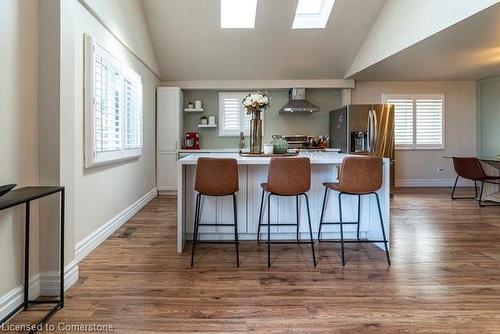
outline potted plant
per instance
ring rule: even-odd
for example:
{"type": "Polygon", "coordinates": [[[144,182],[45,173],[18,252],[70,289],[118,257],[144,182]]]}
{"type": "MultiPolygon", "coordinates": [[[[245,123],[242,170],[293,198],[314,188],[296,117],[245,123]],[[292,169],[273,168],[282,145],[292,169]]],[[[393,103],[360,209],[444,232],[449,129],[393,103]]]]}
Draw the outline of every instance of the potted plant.
{"type": "Polygon", "coordinates": [[[250,122],[250,154],[262,154],[262,125],[261,112],[269,108],[270,104],[270,98],[265,91],[258,91],[254,93],[251,93],[243,99],[242,103],[247,113],[252,115],[252,118],[250,122]]]}

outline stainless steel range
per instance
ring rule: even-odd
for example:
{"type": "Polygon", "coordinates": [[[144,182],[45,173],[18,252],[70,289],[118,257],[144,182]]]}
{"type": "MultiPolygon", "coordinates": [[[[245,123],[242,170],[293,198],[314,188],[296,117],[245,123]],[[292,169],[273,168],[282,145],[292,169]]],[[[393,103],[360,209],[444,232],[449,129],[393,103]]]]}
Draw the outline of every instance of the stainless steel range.
{"type": "Polygon", "coordinates": [[[320,151],[324,150],[328,148],[329,140],[329,136],[322,136],[300,135],[283,135],[283,138],[287,141],[289,149],[294,149],[302,151],[320,151]]]}

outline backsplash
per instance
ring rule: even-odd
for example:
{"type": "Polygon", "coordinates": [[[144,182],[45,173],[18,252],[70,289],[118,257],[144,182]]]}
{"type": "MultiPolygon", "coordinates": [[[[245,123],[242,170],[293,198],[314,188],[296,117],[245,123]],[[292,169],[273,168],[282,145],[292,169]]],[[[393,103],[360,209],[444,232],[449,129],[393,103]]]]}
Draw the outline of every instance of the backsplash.
{"type": "MultiPolygon", "coordinates": [[[[342,106],[342,98],[341,89],[306,89],[307,100],[317,105],[321,111],[311,114],[279,114],[279,110],[285,105],[288,100],[288,89],[280,89],[278,90],[266,90],[271,97],[271,106],[264,114],[264,143],[269,142],[273,134],[293,134],[320,135],[328,135],[329,129],[329,116],[328,112],[342,106]]],[[[184,90],[184,108],[190,102],[197,100],[201,100],[205,111],[202,113],[184,113],[183,124],[184,132],[199,132],[201,140],[201,148],[237,148],[239,145],[239,137],[218,137],[218,128],[198,128],[199,120],[201,116],[215,116],[218,123],[219,121],[219,91],[213,90],[208,91],[192,90],[194,91],[184,90]]],[[[245,141],[248,147],[248,139],[246,136],[245,141]]]]}

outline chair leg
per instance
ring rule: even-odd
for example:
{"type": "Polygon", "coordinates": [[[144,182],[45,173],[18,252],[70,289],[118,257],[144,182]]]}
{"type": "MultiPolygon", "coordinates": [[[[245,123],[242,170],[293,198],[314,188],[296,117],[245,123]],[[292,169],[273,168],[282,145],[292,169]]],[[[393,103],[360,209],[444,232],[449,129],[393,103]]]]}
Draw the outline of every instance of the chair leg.
{"type": "Polygon", "coordinates": [[[319,241],[322,239],[320,238],[322,226],[324,215],[324,214],[326,207],[326,202],[328,189],[326,186],[325,189],[323,201],[322,208],[319,225],[318,234],[318,241],[319,241]]]}
{"type": "Polygon", "coordinates": [[[239,248],[238,229],[237,210],[237,205],[236,196],[237,195],[233,194],[233,199],[234,219],[234,225],[235,241],[236,251],[237,267],[239,267],[239,248]]]}
{"type": "Polygon", "coordinates": [[[361,195],[358,195],[358,204],[357,221],[357,240],[360,240],[360,211],[361,195]]]}
{"type": "Polygon", "coordinates": [[[262,192],[260,207],[259,216],[258,225],[257,242],[259,245],[260,241],[260,232],[262,221],[263,207],[264,199],[264,195],[265,191],[263,189],[262,192]]]}
{"type": "MultiPolygon", "coordinates": [[[[454,197],[455,189],[456,191],[456,187],[458,180],[459,176],[457,174],[457,177],[456,177],[454,185],[451,196],[451,199],[453,200],[457,199],[454,197]]],[[[477,196],[477,189],[476,191],[476,198],[477,196]]]]}
{"type": "Polygon", "coordinates": [[[342,193],[339,193],[339,223],[340,227],[341,243],[342,264],[344,267],[345,265],[345,260],[344,247],[343,228],[342,209],[341,197],[342,193]]]}
{"type": "Polygon", "coordinates": [[[296,230],[296,240],[299,241],[299,199],[297,195],[296,197],[296,221],[297,225],[296,230]]]}
{"type": "Polygon", "coordinates": [[[485,205],[482,204],[482,199],[484,187],[484,181],[481,182],[481,186],[480,193],[479,202],[478,202],[480,207],[484,207],[485,205]]]}
{"type": "Polygon", "coordinates": [[[478,198],[477,189],[477,184],[476,180],[474,180],[475,194],[475,198],[477,199],[478,198]]]}
{"type": "Polygon", "coordinates": [[[386,255],[387,262],[389,266],[391,265],[389,253],[388,249],[387,242],[384,225],[381,209],[378,193],[374,193],[376,197],[379,215],[381,226],[383,236],[384,244],[386,255]]]}
{"type": "Polygon", "coordinates": [[[270,246],[270,227],[271,221],[270,208],[271,210],[270,204],[270,200],[271,194],[268,194],[267,203],[268,201],[268,209],[267,207],[268,213],[268,225],[267,223],[268,231],[267,247],[268,249],[268,267],[272,266],[271,265],[270,252],[271,251],[270,246]]]}
{"type": "Polygon", "coordinates": [[[198,228],[199,219],[200,203],[201,194],[198,194],[196,198],[195,212],[194,229],[192,245],[191,268],[192,267],[193,267],[194,262],[195,246],[197,242],[198,228]]]}
{"type": "Polygon", "coordinates": [[[312,232],[311,219],[310,213],[309,202],[307,194],[304,193],[303,195],[304,195],[306,199],[306,203],[308,216],[309,230],[311,246],[312,253],[314,266],[316,267],[317,263],[316,262],[315,253],[313,236],[312,232]]]}

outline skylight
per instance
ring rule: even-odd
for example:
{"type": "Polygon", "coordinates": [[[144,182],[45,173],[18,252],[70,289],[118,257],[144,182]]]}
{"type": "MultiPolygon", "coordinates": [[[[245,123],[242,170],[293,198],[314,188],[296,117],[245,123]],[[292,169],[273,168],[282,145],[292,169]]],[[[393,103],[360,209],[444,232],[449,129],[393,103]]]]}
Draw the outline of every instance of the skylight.
{"type": "Polygon", "coordinates": [[[327,23],[334,4],[335,0],[299,0],[297,7],[293,24],[292,29],[318,29],[325,28],[327,23]]]}
{"type": "Polygon", "coordinates": [[[255,18],[256,14],[257,0],[221,0],[221,28],[255,28],[255,18]]]}

